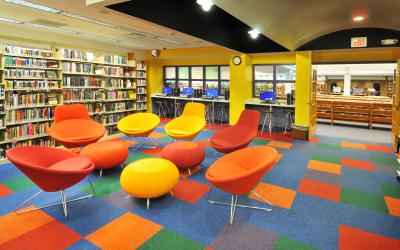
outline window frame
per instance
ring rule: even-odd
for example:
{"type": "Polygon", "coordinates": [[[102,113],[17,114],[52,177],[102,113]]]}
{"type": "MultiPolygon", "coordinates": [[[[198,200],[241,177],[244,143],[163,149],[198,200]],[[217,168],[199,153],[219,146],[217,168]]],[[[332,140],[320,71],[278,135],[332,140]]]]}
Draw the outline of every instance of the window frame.
{"type": "MultiPolygon", "coordinates": [[[[252,67],[252,94],[253,98],[259,98],[259,95],[255,95],[256,83],[259,82],[272,82],[273,86],[273,92],[276,93],[277,87],[277,83],[290,83],[295,84],[297,80],[278,80],[277,77],[277,67],[280,66],[296,66],[296,64],[294,63],[283,63],[279,64],[253,64],[252,67]],[[273,79],[271,80],[256,80],[255,77],[255,70],[257,66],[272,66],[273,68],[273,79]]],[[[286,97],[277,96],[278,99],[282,99],[286,97]]],[[[297,68],[296,70],[296,79],[297,77],[297,68]]]]}

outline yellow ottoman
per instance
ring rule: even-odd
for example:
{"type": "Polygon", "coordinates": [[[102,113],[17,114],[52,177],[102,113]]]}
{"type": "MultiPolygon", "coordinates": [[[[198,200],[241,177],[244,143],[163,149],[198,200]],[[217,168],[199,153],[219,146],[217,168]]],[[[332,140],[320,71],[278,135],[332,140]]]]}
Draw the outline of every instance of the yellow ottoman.
{"type": "Polygon", "coordinates": [[[146,158],[131,163],[125,167],[121,175],[120,181],[121,187],[124,191],[133,196],[139,198],[147,198],[147,204],[146,208],[149,209],[150,202],[149,199],[158,197],[166,194],[171,191],[178,181],[179,179],[179,172],[175,164],[168,160],[159,158],[146,158]]]}

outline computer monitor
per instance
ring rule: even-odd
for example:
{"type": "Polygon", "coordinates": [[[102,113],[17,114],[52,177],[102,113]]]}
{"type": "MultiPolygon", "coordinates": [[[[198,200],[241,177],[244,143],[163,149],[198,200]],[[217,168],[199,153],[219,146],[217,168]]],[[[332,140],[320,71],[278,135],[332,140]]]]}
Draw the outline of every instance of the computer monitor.
{"type": "Polygon", "coordinates": [[[261,92],[260,95],[260,100],[265,101],[275,101],[276,99],[276,93],[274,92],[268,91],[266,92],[261,92]]]}
{"type": "Polygon", "coordinates": [[[183,90],[182,94],[188,96],[193,96],[194,90],[193,88],[183,88],[183,90]]]}
{"type": "Polygon", "coordinates": [[[354,88],[353,91],[354,94],[360,94],[364,93],[364,89],[362,88],[354,88]]]}
{"type": "Polygon", "coordinates": [[[163,87],[162,93],[168,95],[172,95],[172,88],[170,87],[163,87]]]}
{"type": "Polygon", "coordinates": [[[341,93],[341,87],[333,87],[333,92],[336,93],[341,93]]]}
{"type": "Polygon", "coordinates": [[[216,89],[206,89],[206,96],[210,98],[217,98],[218,96],[218,90],[216,89]]]}

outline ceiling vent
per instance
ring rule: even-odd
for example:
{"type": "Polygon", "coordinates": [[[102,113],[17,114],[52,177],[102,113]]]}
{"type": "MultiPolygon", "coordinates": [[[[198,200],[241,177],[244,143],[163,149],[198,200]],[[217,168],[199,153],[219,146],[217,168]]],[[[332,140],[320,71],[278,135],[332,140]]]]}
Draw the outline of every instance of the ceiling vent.
{"type": "Polygon", "coordinates": [[[67,25],[68,24],[52,21],[44,19],[37,19],[29,22],[30,23],[36,24],[38,25],[51,27],[58,28],[62,27],[67,25]]]}

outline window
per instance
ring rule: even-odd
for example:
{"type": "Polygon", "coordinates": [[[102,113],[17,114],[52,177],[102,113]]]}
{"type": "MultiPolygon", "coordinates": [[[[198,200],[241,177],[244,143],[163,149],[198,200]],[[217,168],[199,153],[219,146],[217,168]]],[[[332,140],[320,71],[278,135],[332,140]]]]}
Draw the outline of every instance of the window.
{"type": "Polygon", "coordinates": [[[277,98],[282,98],[286,97],[286,94],[291,93],[295,88],[296,73],[296,69],[295,65],[253,65],[253,96],[259,98],[260,92],[271,91],[276,93],[277,98]]]}
{"type": "Polygon", "coordinates": [[[230,70],[229,66],[216,66],[164,66],[164,86],[173,87],[178,87],[182,89],[186,87],[191,87],[195,89],[218,89],[220,95],[224,95],[225,91],[229,90],[230,82],[230,70]]]}

